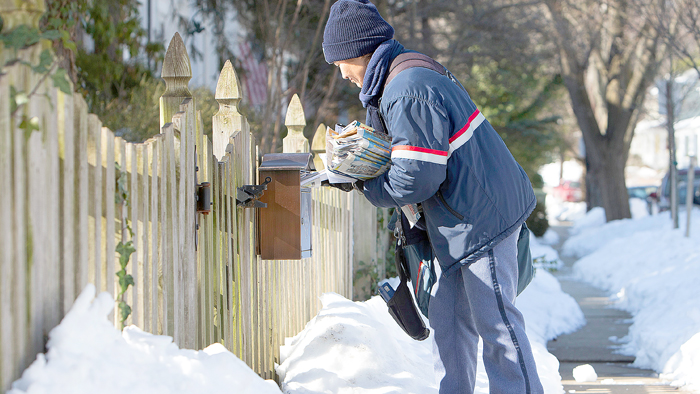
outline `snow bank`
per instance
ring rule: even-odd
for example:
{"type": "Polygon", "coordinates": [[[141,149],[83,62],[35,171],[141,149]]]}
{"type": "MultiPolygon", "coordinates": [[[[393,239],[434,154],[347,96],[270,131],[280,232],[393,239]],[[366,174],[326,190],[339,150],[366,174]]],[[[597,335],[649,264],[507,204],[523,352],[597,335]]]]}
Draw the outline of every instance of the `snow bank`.
{"type": "MultiPolygon", "coordinates": [[[[333,293],[322,295],[323,309],[306,327],[302,332],[293,338],[288,338],[281,350],[281,364],[277,369],[285,393],[295,394],[304,393],[437,393],[432,364],[432,338],[422,341],[414,341],[403,332],[387,312],[386,304],[378,295],[365,302],[353,302],[333,293]]],[[[519,296],[517,302],[526,319],[526,326],[538,367],[540,377],[547,393],[561,393],[563,389],[558,371],[559,361],[546,350],[546,341],[563,333],[572,332],[583,324],[583,314],[573,298],[562,292],[556,279],[544,270],[538,270],[530,286],[519,296]]],[[[481,358],[480,346],[476,393],[488,393],[488,382],[481,358]]]]}
{"type": "Polygon", "coordinates": [[[568,222],[578,220],[585,216],[586,212],[586,202],[566,202],[559,199],[548,193],[545,199],[546,211],[550,224],[556,224],[560,221],[568,222]]]}
{"type": "Polygon", "coordinates": [[[643,218],[650,215],[649,211],[649,207],[647,201],[639,198],[630,198],[629,200],[631,216],[634,219],[638,219],[643,218]]]}
{"type": "Polygon", "coordinates": [[[646,216],[640,219],[626,219],[614,221],[606,224],[605,217],[605,212],[603,208],[597,207],[592,209],[580,220],[575,222],[570,232],[573,235],[563,243],[562,250],[562,255],[566,256],[581,257],[585,256],[599,249],[606,244],[618,238],[625,238],[633,235],[638,232],[649,231],[660,229],[668,220],[668,215],[660,215],[646,216]]]}
{"type": "Polygon", "coordinates": [[[600,207],[593,207],[590,211],[586,212],[584,216],[576,220],[570,230],[570,234],[573,235],[579,234],[583,231],[587,229],[596,228],[601,226],[606,223],[606,217],[604,208],[600,207]]]}
{"type": "Polygon", "coordinates": [[[591,232],[585,231],[569,240],[574,245],[580,246],[588,242],[589,254],[574,264],[574,275],[615,295],[617,306],[630,312],[634,317],[628,336],[624,338],[622,351],[636,357],[635,365],[664,373],[663,377],[681,385],[685,383],[700,389],[700,338],[700,260],[700,209],[693,210],[691,237],[685,238],[685,213],[681,211],[680,229],[674,230],[668,213],[646,217],[636,220],[621,220],[608,223],[591,232]]]}
{"type": "Polygon", "coordinates": [[[36,360],[13,385],[8,394],[86,393],[115,394],[193,393],[234,392],[238,394],[264,394],[281,393],[274,383],[263,380],[243,362],[219,344],[212,345],[201,351],[179,349],[172,341],[172,337],[152,335],[132,326],[126,328],[120,333],[105,317],[114,307],[114,299],[106,291],[95,297],[95,287],[90,284],[85,288],[61,323],[50,332],[47,353],[38,355],[36,360]]]}
{"type": "MultiPolygon", "coordinates": [[[[549,218],[550,224],[555,225],[559,222],[575,222],[571,230],[572,235],[578,234],[584,227],[598,227],[606,222],[604,209],[600,207],[593,208],[591,211],[586,212],[587,206],[585,202],[568,202],[562,201],[548,194],[545,200],[547,217],[549,218]]],[[[629,198],[631,217],[635,219],[649,216],[649,209],[646,201],[639,198],[629,198]]]]}
{"type": "Polygon", "coordinates": [[[414,341],[402,331],[387,312],[385,303],[378,295],[365,302],[353,302],[335,293],[326,293],[321,298],[323,309],[306,326],[304,330],[295,337],[287,339],[281,349],[281,364],[277,369],[284,393],[337,393],[360,392],[367,393],[380,392],[425,393],[436,392],[431,361],[431,340],[414,341]]]}
{"type": "MultiPolygon", "coordinates": [[[[560,238],[558,234],[552,228],[548,228],[544,235],[540,238],[538,238],[540,243],[546,245],[550,245],[550,246],[558,244],[560,242],[560,238]]],[[[531,232],[531,240],[533,235],[531,232]]]]}
{"type": "MultiPolygon", "coordinates": [[[[38,355],[36,360],[13,385],[8,394],[70,393],[133,394],[233,392],[239,394],[262,394],[281,393],[274,383],[262,379],[220,344],[214,344],[201,351],[178,349],[170,337],[153,335],[132,326],[120,333],[105,317],[113,309],[114,301],[106,292],[95,297],[95,287],[88,284],[60,325],[51,330],[47,353],[38,355]]],[[[432,364],[432,338],[421,342],[410,339],[391,318],[382,299],[376,296],[365,302],[353,302],[333,293],[322,295],[323,309],[296,337],[287,339],[281,349],[281,363],[277,368],[285,393],[296,394],[325,393],[437,393],[432,364]]],[[[532,282],[516,301],[525,318],[527,330],[540,376],[546,393],[561,393],[563,389],[558,371],[559,361],[546,350],[546,342],[556,336],[574,331],[584,323],[583,314],[573,298],[562,292],[557,280],[545,269],[538,269],[532,282]]],[[[479,355],[476,393],[488,393],[488,380],[479,355]]],[[[541,253],[554,259],[557,253],[533,238],[533,256],[541,253]]],[[[683,367],[695,353],[686,346],[685,351],[673,359],[683,367]]]]}

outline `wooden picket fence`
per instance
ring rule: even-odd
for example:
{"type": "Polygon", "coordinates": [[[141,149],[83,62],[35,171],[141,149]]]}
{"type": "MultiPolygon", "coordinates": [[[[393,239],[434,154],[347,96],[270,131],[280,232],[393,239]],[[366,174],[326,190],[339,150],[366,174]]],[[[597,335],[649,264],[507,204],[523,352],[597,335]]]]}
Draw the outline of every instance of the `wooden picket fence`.
{"type": "MultiPolygon", "coordinates": [[[[160,105],[161,130],[142,144],[129,143],[114,135],[96,116],[87,113],[87,104],[79,94],[65,94],[24,65],[15,64],[2,70],[0,83],[0,390],[5,391],[44,348],[48,333],[69,310],[75,298],[89,282],[117,297],[119,289],[117,243],[131,241],[135,249],[126,268],[136,283],[123,295],[132,312],[125,324],[134,324],[148,332],[170,336],[183,348],[200,349],[219,341],[264,378],[274,378],[274,363],[279,361],[279,347],[287,337],[295,336],[320,309],[318,295],[330,291],[352,298],[353,261],[376,259],[376,229],[373,224],[377,211],[356,193],[346,193],[330,188],[313,189],[313,258],[290,261],[261,260],[254,249],[255,210],[236,206],[236,189],[243,185],[257,184],[257,149],[246,118],[239,113],[240,83],[229,61],[221,72],[216,93],[220,108],[213,120],[212,140],[204,134],[201,116],[187,87],[191,74],[188,55],[179,34],[171,40],[161,74],[167,86],[160,105]],[[210,182],[212,203],[210,214],[196,213],[196,184],[210,182]],[[15,116],[11,116],[10,89],[36,92],[15,116]],[[22,113],[38,124],[38,131],[22,127],[18,120],[22,113]],[[126,201],[120,204],[115,195],[121,190],[127,193],[126,201]],[[364,223],[362,231],[353,228],[356,223],[364,223]]],[[[300,102],[293,98],[286,120],[289,133],[284,145],[287,151],[309,151],[308,143],[301,133],[306,124],[300,102]]],[[[36,60],[45,42],[20,51],[20,58],[30,62],[36,60]]],[[[118,312],[108,316],[118,326],[118,312]]]]}

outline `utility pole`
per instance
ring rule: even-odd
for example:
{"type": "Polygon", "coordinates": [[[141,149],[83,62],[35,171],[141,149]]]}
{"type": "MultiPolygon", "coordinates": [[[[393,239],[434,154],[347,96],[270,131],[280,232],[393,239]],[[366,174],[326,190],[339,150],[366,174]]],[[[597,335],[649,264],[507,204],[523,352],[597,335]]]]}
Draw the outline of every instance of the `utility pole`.
{"type": "Polygon", "coordinates": [[[672,71],[673,67],[672,66],[666,84],[666,105],[668,137],[669,157],[670,188],[670,210],[674,229],[679,228],[678,207],[678,199],[677,186],[678,182],[677,175],[677,169],[675,135],[674,123],[675,121],[674,112],[673,88],[674,82],[673,80],[674,76],[672,71]]]}
{"type": "Polygon", "coordinates": [[[697,135],[693,135],[692,138],[686,136],[686,153],[689,158],[689,166],[687,176],[686,210],[687,216],[685,237],[690,237],[691,218],[694,196],[694,178],[697,154],[697,135]]]}

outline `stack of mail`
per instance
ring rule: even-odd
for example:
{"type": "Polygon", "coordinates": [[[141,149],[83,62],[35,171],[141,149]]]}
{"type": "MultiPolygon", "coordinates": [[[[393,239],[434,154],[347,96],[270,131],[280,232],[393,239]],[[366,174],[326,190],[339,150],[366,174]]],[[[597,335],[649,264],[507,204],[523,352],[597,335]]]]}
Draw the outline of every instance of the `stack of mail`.
{"type": "Polygon", "coordinates": [[[348,182],[347,176],[353,180],[364,180],[374,178],[387,171],[391,162],[391,141],[389,137],[380,133],[375,133],[372,128],[357,121],[353,122],[347,126],[337,125],[335,129],[327,128],[326,163],[329,172],[328,176],[331,183],[348,182]]]}

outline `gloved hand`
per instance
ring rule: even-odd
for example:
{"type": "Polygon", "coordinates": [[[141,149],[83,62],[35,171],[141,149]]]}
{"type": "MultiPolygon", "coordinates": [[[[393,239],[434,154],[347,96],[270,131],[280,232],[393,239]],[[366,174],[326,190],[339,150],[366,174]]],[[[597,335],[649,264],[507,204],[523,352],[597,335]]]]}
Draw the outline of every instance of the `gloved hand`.
{"type": "Polygon", "coordinates": [[[327,180],[325,180],[321,182],[322,187],[323,186],[328,186],[336,188],[345,192],[349,192],[353,190],[354,186],[353,187],[354,183],[331,183],[327,180]]]}
{"type": "Polygon", "coordinates": [[[355,190],[357,190],[360,194],[364,195],[363,191],[364,181],[362,180],[357,180],[353,185],[355,190]]]}

